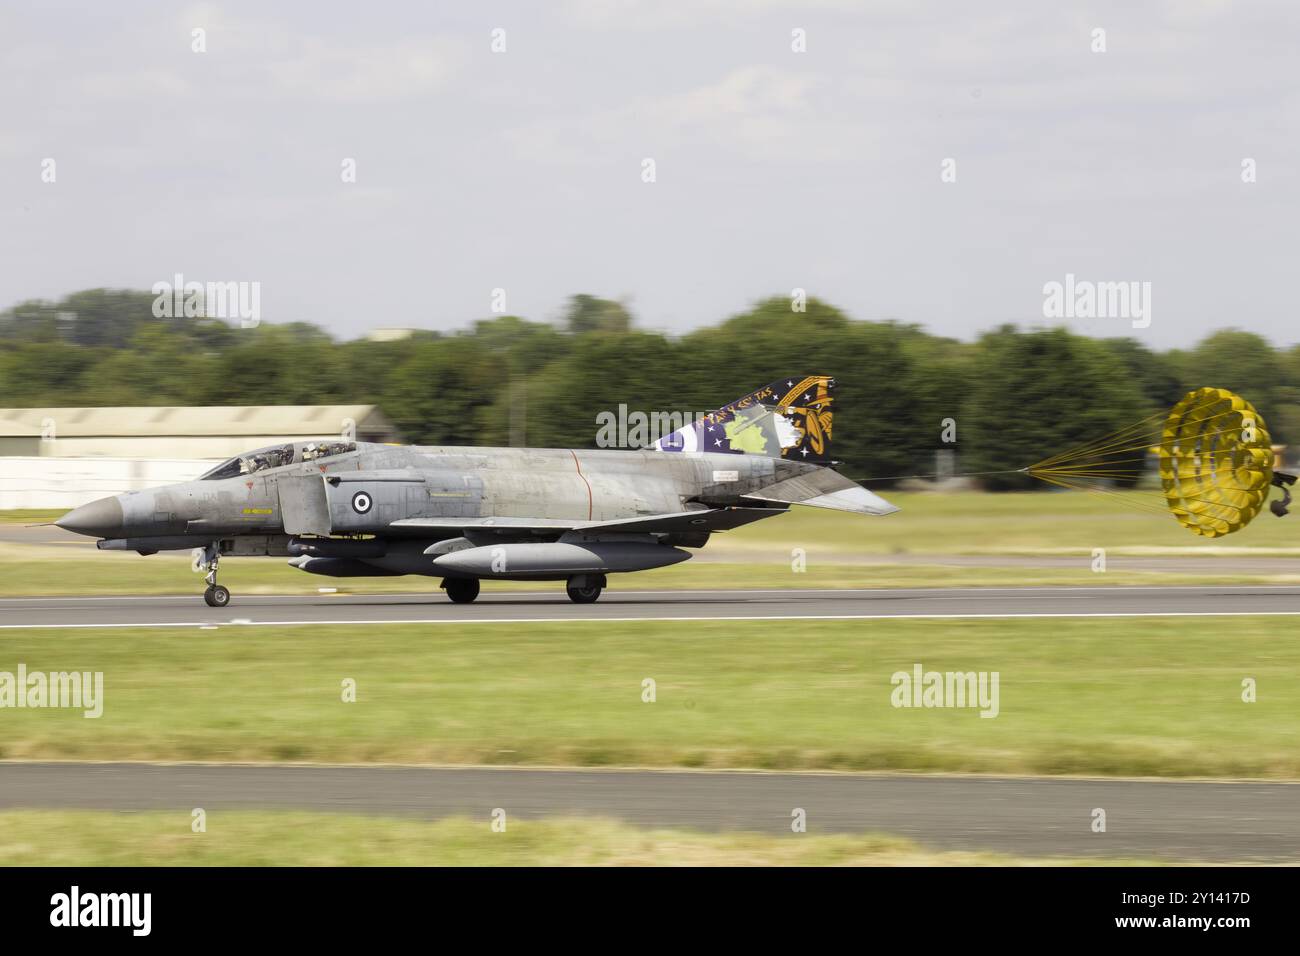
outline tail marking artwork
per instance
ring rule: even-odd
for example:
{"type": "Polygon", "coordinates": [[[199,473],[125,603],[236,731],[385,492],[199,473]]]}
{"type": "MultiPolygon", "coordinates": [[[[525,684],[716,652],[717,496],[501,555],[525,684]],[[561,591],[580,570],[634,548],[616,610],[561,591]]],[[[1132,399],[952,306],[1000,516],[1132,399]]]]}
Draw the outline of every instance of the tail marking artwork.
{"type": "Polygon", "coordinates": [[[829,462],[835,382],[829,375],[790,377],[770,384],[705,415],[700,421],[690,423],[655,443],[657,450],[668,452],[702,452],[746,454],[805,461],[813,464],[829,462]]]}

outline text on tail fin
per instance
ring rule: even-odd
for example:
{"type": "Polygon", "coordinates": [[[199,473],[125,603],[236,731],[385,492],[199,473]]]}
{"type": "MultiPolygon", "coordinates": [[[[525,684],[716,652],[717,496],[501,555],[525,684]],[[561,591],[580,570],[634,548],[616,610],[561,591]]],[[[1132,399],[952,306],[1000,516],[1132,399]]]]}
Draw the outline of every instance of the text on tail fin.
{"type": "Polygon", "coordinates": [[[830,461],[835,381],[829,375],[789,377],[770,384],[728,404],[656,442],[654,447],[664,452],[709,452],[759,455],[818,463],[830,461]]]}

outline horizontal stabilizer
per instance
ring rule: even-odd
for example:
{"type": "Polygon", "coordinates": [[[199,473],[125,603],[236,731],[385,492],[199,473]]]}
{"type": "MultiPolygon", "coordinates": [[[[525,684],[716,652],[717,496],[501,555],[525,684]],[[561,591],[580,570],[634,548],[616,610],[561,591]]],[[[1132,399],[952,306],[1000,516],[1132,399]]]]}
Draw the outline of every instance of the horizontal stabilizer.
{"type": "Polygon", "coordinates": [[[858,514],[885,515],[897,512],[899,508],[831,469],[824,468],[816,471],[779,482],[744,496],[744,500],[755,500],[803,505],[858,514]]]}

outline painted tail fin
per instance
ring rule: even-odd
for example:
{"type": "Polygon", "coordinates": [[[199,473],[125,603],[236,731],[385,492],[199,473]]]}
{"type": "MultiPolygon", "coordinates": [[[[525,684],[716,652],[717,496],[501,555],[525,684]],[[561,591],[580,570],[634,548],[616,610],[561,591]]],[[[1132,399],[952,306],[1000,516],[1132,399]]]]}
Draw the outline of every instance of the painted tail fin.
{"type": "Polygon", "coordinates": [[[658,440],[654,448],[667,452],[708,452],[758,455],[822,464],[829,464],[835,381],[829,375],[795,376],[777,381],[718,409],[658,440]]]}

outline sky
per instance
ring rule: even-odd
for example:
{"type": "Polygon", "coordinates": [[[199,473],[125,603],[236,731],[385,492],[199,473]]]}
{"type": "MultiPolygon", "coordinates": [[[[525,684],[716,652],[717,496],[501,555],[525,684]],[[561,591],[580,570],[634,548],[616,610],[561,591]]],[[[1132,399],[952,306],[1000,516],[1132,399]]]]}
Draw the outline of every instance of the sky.
{"type": "Polygon", "coordinates": [[[551,3],[90,3],[0,6],[0,307],[93,287],[148,288],[163,280],[258,282],[264,322],[311,321],[349,339],[381,326],[454,330],[499,311],[554,321],[573,292],[624,299],[642,327],[678,332],[719,321],[767,297],[803,289],[861,319],[911,321],[964,340],[999,324],[1066,325],[1092,335],[1130,335],[1158,349],[1186,345],[1223,326],[1252,329],[1283,345],[1300,341],[1294,294],[1300,151],[1300,5],[1290,2],[936,2],[575,0],[551,3]],[[1147,314],[1045,316],[1046,285],[1131,282],[1150,291],[1147,314]]]}

